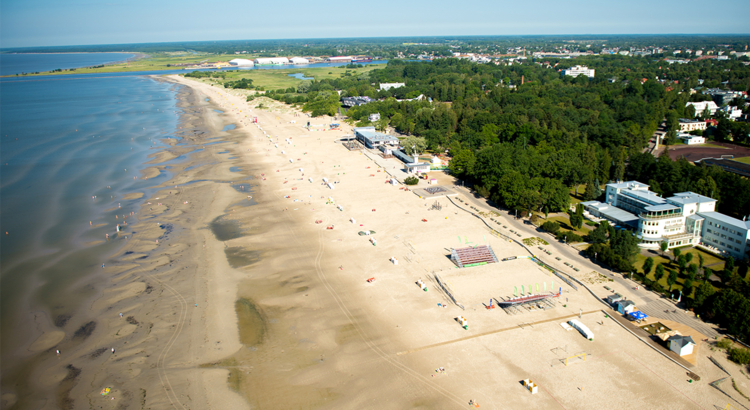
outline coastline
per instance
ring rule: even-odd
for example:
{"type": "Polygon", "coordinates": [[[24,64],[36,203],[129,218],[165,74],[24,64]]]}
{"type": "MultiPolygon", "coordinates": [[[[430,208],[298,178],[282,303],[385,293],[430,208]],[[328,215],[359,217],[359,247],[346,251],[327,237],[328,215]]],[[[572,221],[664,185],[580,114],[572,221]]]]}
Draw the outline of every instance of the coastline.
{"type": "MultiPolygon", "coordinates": [[[[242,170],[255,176],[253,199],[259,206],[230,209],[225,219],[235,221],[250,234],[207,245],[225,247],[227,258],[245,250],[249,264],[233,268],[241,273],[236,292],[236,306],[242,349],[212,365],[229,370],[229,383],[254,408],[374,408],[383,409],[464,407],[473,399],[490,408],[531,406],[577,408],[612,404],[669,408],[675,403],[708,405],[718,396],[707,386],[694,391],[648,388],[656,384],[677,385],[684,377],[684,368],[670,364],[651,368],[664,359],[618,326],[604,325],[600,302],[586,293],[571,288],[544,269],[523,259],[458,270],[448,257],[451,247],[469,246],[462,241],[490,244],[499,257],[524,254],[520,246],[491,235],[484,224],[441,197],[424,198],[384,182],[386,161],[344,148],[337,140],[351,132],[349,125],[338,131],[324,130],[331,117],[312,118],[286,105],[262,97],[246,103],[244,91],[226,89],[195,80],[169,75],[170,80],[190,86],[216,102],[244,136],[238,147],[242,170]],[[564,291],[552,309],[517,315],[485,308],[488,298],[509,298],[515,285],[531,283],[564,291]],[[578,316],[598,334],[595,346],[575,333],[567,333],[556,323],[578,316]],[[589,368],[559,367],[560,359],[583,350],[596,358],[589,368]],[[431,277],[435,272],[450,283],[466,309],[453,305],[431,277]],[[547,388],[545,396],[531,396],[518,385],[523,378],[532,378],[547,388]],[[628,379],[632,386],[622,386],[612,368],[638,376],[628,379]],[[377,247],[357,231],[370,229],[376,231],[377,247]],[[457,316],[465,316],[471,324],[466,330],[456,324],[457,316]],[[414,283],[421,278],[428,284],[425,293],[414,283]],[[323,184],[323,176],[334,182],[334,190],[323,184]],[[309,130],[302,127],[309,119],[314,127],[309,130]],[[394,256],[402,263],[395,265],[388,260],[394,256]],[[443,208],[430,208],[437,201],[443,208]]],[[[453,184],[451,177],[437,176],[449,190],[453,184]]],[[[505,217],[497,213],[491,216],[501,226],[505,217]]],[[[700,371],[710,375],[713,371],[701,365],[700,371]]]]}
{"type": "MultiPolygon", "coordinates": [[[[521,255],[521,247],[494,236],[471,214],[461,211],[442,197],[426,199],[387,183],[380,161],[336,143],[351,130],[321,131],[330,118],[313,118],[311,131],[302,127],[309,117],[288,106],[262,97],[246,103],[243,93],[176,76],[153,78],[179,84],[180,140],[167,140],[170,147],[151,154],[145,176],[171,165],[172,178],[143,199],[137,222],[115,239],[128,242],[107,261],[100,293],[86,302],[82,319],[76,316],[76,326],[62,324],[64,335],[50,330],[34,348],[46,348],[28,379],[51,400],[25,401],[38,407],[80,408],[99,407],[138,408],[253,408],[350,409],[457,408],[477,399],[485,407],[547,407],[584,408],[593,404],[645,405],[699,402],[706,407],[715,396],[707,386],[693,392],[648,390],[654,383],[678,383],[685,375],[673,365],[651,369],[642,364],[662,360],[656,353],[633,341],[618,326],[604,325],[600,302],[567,287],[535,264],[518,260],[458,270],[447,256],[458,241],[490,244],[498,256],[521,255]],[[510,295],[513,285],[551,282],[562,286],[565,298],[552,309],[520,316],[483,308],[488,298],[510,295]],[[595,345],[553,323],[582,313],[582,320],[598,334],[595,345]],[[595,358],[589,364],[567,367],[550,365],[563,342],[565,355],[586,351],[595,358]],[[466,309],[453,305],[431,279],[434,272],[448,280],[466,309]],[[619,386],[618,371],[638,374],[639,397],[623,394],[632,388],[619,386]],[[548,394],[530,396],[517,381],[532,377],[548,394]],[[376,230],[377,246],[357,232],[376,230]],[[454,319],[461,314],[471,325],[465,330],[454,319]],[[415,284],[420,278],[427,283],[427,292],[415,284]],[[335,183],[332,190],[322,181],[324,177],[335,183]],[[226,124],[235,124],[235,130],[221,131],[226,124]],[[169,161],[189,153],[186,161],[169,161]],[[442,208],[429,208],[436,201],[442,208]]],[[[3,394],[4,406],[12,401],[3,394]]]]}
{"type": "MultiPolygon", "coordinates": [[[[240,347],[236,323],[218,323],[213,319],[233,316],[234,305],[223,293],[231,276],[222,249],[202,249],[211,234],[205,227],[231,203],[243,197],[225,182],[243,178],[228,171],[229,165],[215,170],[206,165],[216,162],[219,144],[203,148],[210,138],[219,137],[231,144],[235,137],[232,132],[222,132],[223,120],[212,114],[213,107],[187,87],[178,92],[178,105],[184,112],[179,122],[181,140],[165,139],[170,146],[151,155],[141,176],[151,176],[164,170],[166,159],[190,153],[186,161],[169,163],[172,179],[152,189],[154,194],[142,200],[137,222],[109,238],[125,243],[115,254],[109,256],[100,276],[90,285],[102,290],[84,302],[81,311],[72,313],[72,320],[51,328],[37,327],[44,333],[31,345],[31,350],[44,350],[32,362],[22,377],[28,380],[33,396],[3,392],[3,406],[44,407],[44,403],[60,408],[89,408],[84,404],[115,400],[119,408],[140,408],[143,403],[159,408],[169,403],[185,403],[198,408],[244,408],[243,400],[226,388],[226,370],[201,368],[202,364],[223,357],[240,347]],[[106,397],[98,393],[104,388],[112,389],[106,397]],[[218,277],[205,276],[205,272],[214,272],[218,277]],[[217,265],[210,269],[201,269],[210,264],[217,265]],[[171,152],[166,158],[161,152],[171,152]]],[[[41,317],[36,323],[53,322],[41,317]]],[[[131,197],[136,200],[140,193],[132,193],[131,197]]]]}

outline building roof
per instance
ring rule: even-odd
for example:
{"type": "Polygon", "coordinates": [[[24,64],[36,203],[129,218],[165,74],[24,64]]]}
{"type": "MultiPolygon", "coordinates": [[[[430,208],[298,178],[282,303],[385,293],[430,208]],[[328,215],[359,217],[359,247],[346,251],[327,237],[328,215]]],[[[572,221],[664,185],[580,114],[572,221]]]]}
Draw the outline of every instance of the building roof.
{"type": "Polygon", "coordinates": [[[634,214],[621,209],[616,207],[608,207],[606,208],[600,208],[598,209],[601,215],[608,219],[615,221],[619,221],[620,223],[632,225],[637,225],[638,221],[638,217],[634,214]]]}
{"type": "Polygon", "coordinates": [[[430,167],[430,164],[428,163],[409,163],[404,165],[408,168],[423,167],[430,167]]]}
{"type": "Polygon", "coordinates": [[[697,214],[692,214],[694,215],[690,215],[685,218],[691,220],[700,221],[704,220],[706,219],[702,217],[697,214]]]}
{"type": "Polygon", "coordinates": [[[639,201],[652,205],[656,205],[665,204],[666,200],[655,193],[651,191],[643,190],[627,190],[620,192],[620,194],[631,197],[639,201]]]}
{"type": "Polygon", "coordinates": [[[673,210],[677,210],[681,209],[673,205],[667,204],[662,204],[658,205],[654,205],[643,208],[646,210],[644,211],[653,212],[666,211],[673,210]]]}
{"type": "Polygon", "coordinates": [[[649,185],[638,181],[632,180],[633,181],[628,181],[616,183],[611,183],[607,184],[608,187],[612,187],[616,189],[634,189],[638,188],[643,189],[648,189],[649,185]]]}
{"type": "MultiPolygon", "coordinates": [[[[369,97],[365,96],[356,96],[352,97],[341,97],[342,105],[350,107],[355,106],[363,105],[373,101],[375,101],[369,97]]],[[[367,128],[366,126],[362,128],[367,128]]]]}
{"type": "Polygon", "coordinates": [[[723,224],[729,225],[739,229],[745,229],[750,230],[750,221],[744,221],[716,212],[700,212],[699,215],[707,219],[712,219],[719,222],[723,224]]]}
{"type": "Polygon", "coordinates": [[[357,128],[354,128],[354,132],[364,138],[368,139],[371,143],[392,142],[399,142],[398,138],[393,136],[376,132],[374,127],[361,127],[357,128]]]}
{"type": "Polygon", "coordinates": [[[677,120],[680,122],[678,123],[705,123],[705,121],[703,120],[697,120],[681,118],[677,120]]]}
{"type": "Polygon", "coordinates": [[[581,202],[581,205],[589,207],[592,207],[598,210],[606,209],[610,206],[608,204],[593,200],[591,201],[581,202]]]}
{"type": "Polygon", "coordinates": [[[692,338],[691,336],[676,335],[669,337],[667,340],[673,343],[677,343],[680,348],[685,346],[689,344],[691,344],[695,345],[695,343],[692,338]]]}
{"type": "Polygon", "coordinates": [[[631,300],[621,300],[616,303],[621,306],[626,307],[630,306],[634,306],[636,304],[631,300]]]}
{"type": "Polygon", "coordinates": [[[277,63],[281,63],[285,64],[289,62],[289,60],[285,57],[271,57],[269,58],[256,58],[255,60],[255,64],[262,64],[277,63]]]}
{"type": "Polygon", "coordinates": [[[251,60],[245,59],[233,59],[228,62],[233,65],[244,66],[253,66],[254,64],[255,63],[251,60]]]}
{"type": "Polygon", "coordinates": [[[692,192],[683,192],[674,194],[674,196],[667,198],[668,202],[682,205],[696,203],[707,203],[716,202],[716,200],[712,198],[708,197],[692,192]]]}

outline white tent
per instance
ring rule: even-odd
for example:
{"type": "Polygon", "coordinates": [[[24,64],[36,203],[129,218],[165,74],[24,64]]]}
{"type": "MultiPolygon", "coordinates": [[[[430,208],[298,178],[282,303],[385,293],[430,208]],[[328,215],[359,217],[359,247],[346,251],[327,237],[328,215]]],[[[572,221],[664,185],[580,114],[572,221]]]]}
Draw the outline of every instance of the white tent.
{"type": "Polygon", "coordinates": [[[290,63],[293,64],[308,64],[310,63],[308,59],[300,57],[293,57],[290,59],[290,63]]]}
{"type": "Polygon", "coordinates": [[[271,58],[258,58],[254,60],[255,65],[276,65],[289,64],[289,60],[285,57],[275,57],[271,58]]]}
{"type": "Polygon", "coordinates": [[[568,321],[568,324],[577,330],[586,338],[591,341],[595,340],[594,339],[594,335],[593,332],[591,332],[589,328],[577,320],[573,319],[573,320],[568,321]]]}
{"type": "Polygon", "coordinates": [[[254,66],[254,62],[252,60],[244,59],[234,59],[229,61],[229,64],[233,66],[244,67],[250,67],[254,66]]]}

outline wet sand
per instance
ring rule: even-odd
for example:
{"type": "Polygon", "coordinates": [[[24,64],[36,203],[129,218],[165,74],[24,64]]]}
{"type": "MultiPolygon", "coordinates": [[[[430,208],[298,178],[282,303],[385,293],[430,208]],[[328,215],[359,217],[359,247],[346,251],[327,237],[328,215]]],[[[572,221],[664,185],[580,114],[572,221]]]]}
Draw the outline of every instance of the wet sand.
{"type": "MultiPolygon", "coordinates": [[[[228,206],[246,196],[231,188],[230,182],[245,180],[246,175],[228,172],[229,166],[199,166],[221,161],[216,149],[200,149],[209,136],[220,137],[231,143],[242,137],[221,131],[225,124],[213,111],[214,107],[186,87],[179,92],[179,106],[186,111],[180,122],[182,142],[154,155],[151,163],[158,164],[189,153],[187,161],[170,163],[174,177],[162,185],[151,198],[143,199],[137,222],[110,236],[109,241],[119,241],[124,245],[106,261],[101,277],[88,286],[101,290],[83,303],[84,311],[71,313],[59,321],[41,315],[38,326],[40,335],[29,348],[29,353],[42,352],[30,363],[28,372],[13,376],[29,380],[31,395],[23,391],[3,393],[3,408],[15,403],[17,408],[171,408],[246,408],[245,401],[226,385],[228,370],[207,368],[205,364],[228,356],[240,348],[234,304],[234,288],[231,281],[234,276],[220,247],[204,248],[204,244],[216,242],[207,226],[214,219],[225,213],[228,206]],[[112,389],[105,397],[99,393],[106,387],[112,389]]],[[[164,165],[156,165],[143,171],[143,177],[153,177],[163,170],[164,165]]],[[[137,192],[126,199],[137,199],[143,195],[137,192]]]]}

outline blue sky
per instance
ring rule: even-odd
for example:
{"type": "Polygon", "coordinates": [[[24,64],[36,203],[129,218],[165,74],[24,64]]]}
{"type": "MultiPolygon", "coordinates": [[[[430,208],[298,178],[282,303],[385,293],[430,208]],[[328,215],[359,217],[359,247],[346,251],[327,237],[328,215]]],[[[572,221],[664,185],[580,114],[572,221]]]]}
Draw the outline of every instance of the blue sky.
{"type": "Polygon", "coordinates": [[[571,34],[750,34],[750,0],[634,0],[617,2],[604,0],[543,0],[533,1],[475,0],[465,1],[427,0],[411,1],[381,0],[373,2],[292,0],[280,1],[234,0],[209,1],[203,0],[1,0],[0,5],[0,47],[17,47],[188,41],[300,38],[427,36],[479,35],[571,34]]]}

